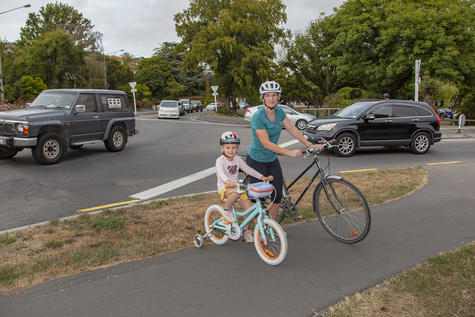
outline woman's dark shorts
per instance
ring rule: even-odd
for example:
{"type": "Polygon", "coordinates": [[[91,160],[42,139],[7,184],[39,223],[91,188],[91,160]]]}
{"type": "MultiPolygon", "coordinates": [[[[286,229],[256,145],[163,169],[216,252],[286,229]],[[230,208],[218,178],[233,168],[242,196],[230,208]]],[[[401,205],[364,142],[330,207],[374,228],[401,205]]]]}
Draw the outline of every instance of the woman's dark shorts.
{"type": "MultiPolygon", "coordinates": [[[[277,159],[271,162],[258,162],[251,158],[248,153],[246,160],[246,163],[251,167],[265,176],[273,175],[274,180],[270,183],[277,189],[273,193],[271,197],[274,203],[280,203],[282,196],[282,189],[284,181],[281,167],[280,163],[277,159]],[[273,199],[275,195],[275,200],[273,199]]],[[[262,181],[250,176],[250,183],[258,182],[262,181]]]]}

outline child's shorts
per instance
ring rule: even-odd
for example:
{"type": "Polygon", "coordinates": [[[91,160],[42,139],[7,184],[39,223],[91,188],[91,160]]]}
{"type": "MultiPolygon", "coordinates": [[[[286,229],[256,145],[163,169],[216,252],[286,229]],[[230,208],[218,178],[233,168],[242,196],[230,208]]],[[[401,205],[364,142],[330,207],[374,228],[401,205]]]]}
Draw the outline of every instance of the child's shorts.
{"type": "MultiPolygon", "coordinates": [[[[223,200],[225,199],[224,195],[227,190],[227,188],[223,188],[220,193],[220,199],[223,200]]],[[[244,191],[244,194],[243,192],[239,198],[241,200],[249,200],[249,199],[246,193],[244,191]]],[[[231,189],[231,192],[237,191],[235,189],[231,189]]]]}

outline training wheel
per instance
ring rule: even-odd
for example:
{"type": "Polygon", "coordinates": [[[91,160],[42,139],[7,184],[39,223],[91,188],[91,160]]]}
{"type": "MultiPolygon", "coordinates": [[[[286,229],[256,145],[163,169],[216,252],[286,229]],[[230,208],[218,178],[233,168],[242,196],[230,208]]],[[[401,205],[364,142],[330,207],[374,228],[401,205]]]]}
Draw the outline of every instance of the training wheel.
{"type": "Polygon", "coordinates": [[[202,246],[203,242],[203,238],[200,234],[196,234],[194,237],[194,243],[197,248],[200,248],[202,246]]]}

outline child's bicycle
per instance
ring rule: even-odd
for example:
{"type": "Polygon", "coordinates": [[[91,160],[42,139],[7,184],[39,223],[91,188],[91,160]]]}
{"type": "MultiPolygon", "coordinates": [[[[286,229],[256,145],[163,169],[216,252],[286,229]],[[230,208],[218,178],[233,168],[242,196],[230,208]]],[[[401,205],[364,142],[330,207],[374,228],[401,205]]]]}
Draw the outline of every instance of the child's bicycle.
{"type": "Polygon", "coordinates": [[[250,221],[257,217],[257,223],[254,230],[254,244],[257,252],[262,260],[268,264],[273,265],[279,265],[285,258],[288,250],[288,246],[285,232],[277,222],[269,218],[266,207],[264,209],[259,198],[269,196],[275,188],[269,183],[263,182],[245,185],[240,181],[238,193],[242,193],[244,189],[250,198],[256,198],[256,203],[245,211],[241,212],[236,211],[233,205],[233,213],[236,217],[250,215],[240,224],[236,222],[228,225],[222,215],[224,211],[222,206],[218,205],[213,205],[208,208],[205,214],[204,223],[206,233],[204,235],[196,234],[194,238],[195,247],[199,248],[202,246],[204,238],[208,238],[216,244],[221,245],[227,242],[229,238],[236,241],[240,238],[242,230],[248,225],[250,221]]]}

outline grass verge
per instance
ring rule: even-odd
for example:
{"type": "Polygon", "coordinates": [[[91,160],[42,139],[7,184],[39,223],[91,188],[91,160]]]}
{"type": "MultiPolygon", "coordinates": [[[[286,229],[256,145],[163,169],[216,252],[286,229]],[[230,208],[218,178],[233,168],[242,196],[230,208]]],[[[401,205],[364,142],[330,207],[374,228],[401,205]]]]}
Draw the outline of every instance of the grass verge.
{"type": "Polygon", "coordinates": [[[358,293],[347,298],[326,310],[315,315],[316,316],[334,317],[399,316],[403,317],[434,316],[474,316],[475,308],[475,286],[473,278],[475,274],[475,243],[473,242],[465,246],[453,251],[443,253],[436,257],[403,272],[387,280],[383,284],[363,293],[358,293]]]}
{"type": "MultiPolygon", "coordinates": [[[[146,205],[140,205],[114,210],[107,210],[95,216],[84,214],[77,218],[64,221],[52,220],[48,225],[32,228],[11,234],[0,236],[0,294],[8,294],[48,280],[89,270],[158,255],[193,246],[193,236],[197,233],[204,234],[203,217],[207,207],[212,204],[220,204],[216,193],[170,199],[166,201],[156,201],[146,205]]],[[[427,171],[420,167],[416,168],[385,170],[344,175],[345,178],[357,186],[364,194],[371,206],[402,197],[423,186],[427,181],[427,171]]],[[[311,203],[313,189],[310,189],[299,205],[305,221],[315,219],[311,203]]],[[[308,181],[302,180],[293,187],[291,192],[295,195],[306,187],[308,181]]]]}

